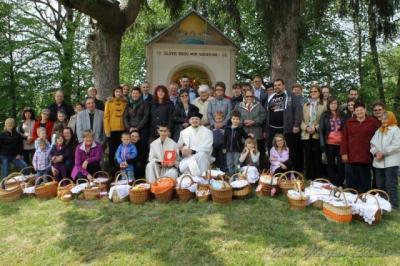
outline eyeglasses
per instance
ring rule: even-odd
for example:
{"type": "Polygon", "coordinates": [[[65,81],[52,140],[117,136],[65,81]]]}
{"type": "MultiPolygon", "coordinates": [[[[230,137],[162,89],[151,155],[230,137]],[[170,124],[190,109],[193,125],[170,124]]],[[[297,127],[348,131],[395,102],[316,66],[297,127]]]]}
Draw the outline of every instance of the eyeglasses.
{"type": "Polygon", "coordinates": [[[376,112],[383,111],[383,109],[375,109],[372,111],[376,112]]]}
{"type": "Polygon", "coordinates": [[[182,95],[179,97],[188,97],[188,95],[186,94],[182,95]]]}

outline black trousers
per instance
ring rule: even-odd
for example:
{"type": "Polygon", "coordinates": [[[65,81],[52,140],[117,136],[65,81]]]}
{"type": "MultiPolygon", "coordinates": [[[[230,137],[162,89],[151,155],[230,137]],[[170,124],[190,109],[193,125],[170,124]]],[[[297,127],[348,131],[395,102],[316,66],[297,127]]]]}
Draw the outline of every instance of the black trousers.
{"type": "MultiPolygon", "coordinates": [[[[321,177],[321,154],[320,143],[318,139],[313,139],[311,138],[307,140],[303,140],[303,146],[305,154],[305,171],[307,179],[313,180],[317,178],[321,177]]],[[[291,150],[288,151],[291,152],[291,150]]]]}
{"type": "Polygon", "coordinates": [[[301,137],[300,133],[286,133],[284,134],[287,144],[289,148],[289,158],[291,161],[293,165],[293,169],[299,172],[303,172],[304,168],[304,159],[302,146],[301,137]]]}
{"type": "Polygon", "coordinates": [[[334,185],[339,186],[343,186],[344,180],[344,166],[341,160],[340,149],[340,145],[332,145],[328,144],[326,145],[327,167],[327,176],[328,178],[334,185]]]}
{"type": "Polygon", "coordinates": [[[109,160],[109,165],[111,169],[111,171],[114,171],[116,167],[115,158],[115,154],[118,148],[118,147],[121,143],[121,133],[122,135],[123,131],[113,131],[110,133],[110,137],[108,138],[109,152],[108,158],[109,160]]]}
{"type": "MultiPolygon", "coordinates": [[[[93,174],[99,171],[101,171],[100,163],[98,162],[93,162],[95,163],[90,163],[87,165],[87,169],[86,169],[89,173],[89,174],[93,176],[93,174]]],[[[80,172],[79,172],[76,177],[76,179],[87,179],[87,176],[84,175],[80,172]]]]}
{"type": "Polygon", "coordinates": [[[350,163],[351,174],[350,178],[345,181],[348,181],[347,187],[349,187],[355,189],[360,193],[364,193],[370,190],[371,188],[371,167],[369,164],[361,163],[350,163]]]}
{"type": "Polygon", "coordinates": [[[267,160],[265,143],[266,143],[264,139],[259,139],[261,140],[257,140],[257,143],[258,149],[260,153],[259,165],[259,169],[262,171],[264,169],[268,168],[268,166],[269,160],[267,160]]]}
{"type": "Polygon", "coordinates": [[[35,152],[35,149],[31,149],[33,150],[23,150],[22,154],[23,156],[24,161],[28,164],[26,165],[31,165],[32,163],[33,156],[35,152]]]}

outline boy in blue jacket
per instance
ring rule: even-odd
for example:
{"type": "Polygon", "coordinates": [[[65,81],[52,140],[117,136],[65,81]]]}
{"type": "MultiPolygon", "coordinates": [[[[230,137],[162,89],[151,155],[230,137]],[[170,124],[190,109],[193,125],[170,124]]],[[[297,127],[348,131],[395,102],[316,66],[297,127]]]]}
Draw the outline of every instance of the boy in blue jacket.
{"type": "Polygon", "coordinates": [[[119,146],[116,152],[115,157],[116,160],[120,167],[120,170],[124,172],[127,176],[130,184],[134,179],[134,161],[137,156],[137,150],[135,145],[131,143],[131,141],[129,133],[125,132],[123,132],[121,138],[122,143],[119,146]]]}

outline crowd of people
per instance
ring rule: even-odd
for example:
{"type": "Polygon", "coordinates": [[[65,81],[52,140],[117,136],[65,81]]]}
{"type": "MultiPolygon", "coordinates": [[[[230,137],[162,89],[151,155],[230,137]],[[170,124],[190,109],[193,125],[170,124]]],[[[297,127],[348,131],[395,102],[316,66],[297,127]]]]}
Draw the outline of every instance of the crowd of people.
{"type": "Polygon", "coordinates": [[[97,88],[89,88],[84,103],[76,103],[73,107],[65,102],[63,91],[56,91],[53,102],[36,117],[34,109],[27,107],[22,110],[22,122],[17,126],[13,118],[5,119],[4,130],[0,136],[1,177],[8,176],[10,163],[19,169],[32,165],[38,175],[51,174],[58,180],[65,177],[78,178],[91,178],[94,173],[105,167],[104,161],[108,162],[107,168],[112,174],[119,170],[124,171],[130,181],[145,177],[151,184],[160,176],[178,177],[181,172],[199,176],[212,166],[232,175],[245,166],[256,166],[259,170],[268,169],[273,173],[284,172],[292,169],[304,173],[306,178],[311,180],[326,176],[334,185],[354,188],[361,194],[374,187],[388,191],[393,208],[398,208],[397,186],[400,161],[400,132],[395,115],[386,109],[384,104],[378,102],[372,105],[372,115],[368,115],[366,104],[360,99],[357,88],[350,88],[346,103],[340,103],[327,86],[311,85],[308,97],[303,96],[303,86],[297,83],[286,89],[284,80],[278,78],[272,83],[264,84],[260,76],[255,76],[251,83],[237,84],[232,85],[232,96],[227,96],[225,82],[216,82],[214,86],[202,85],[192,89],[189,77],[181,77],[179,84],[159,85],[154,88],[154,94],[150,94],[150,84],[145,82],[138,87],[131,88],[125,84],[113,89],[112,94],[105,103],[97,98],[97,88]],[[165,151],[175,151],[173,163],[165,163],[165,151]],[[108,160],[102,159],[107,153],[108,160]]]}

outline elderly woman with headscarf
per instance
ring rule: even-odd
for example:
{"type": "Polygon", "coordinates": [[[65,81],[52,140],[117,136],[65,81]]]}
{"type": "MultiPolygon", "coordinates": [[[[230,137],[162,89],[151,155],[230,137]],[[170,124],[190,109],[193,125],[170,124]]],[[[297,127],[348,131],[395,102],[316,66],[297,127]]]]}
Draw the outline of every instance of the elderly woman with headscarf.
{"type": "Polygon", "coordinates": [[[373,165],[375,173],[377,188],[386,191],[389,195],[392,207],[398,209],[398,193],[397,189],[398,183],[398,171],[400,163],[400,132],[395,115],[391,112],[385,112],[382,117],[382,125],[375,133],[371,141],[371,147],[370,151],[374,157],[373,161],[373,165]]]}

